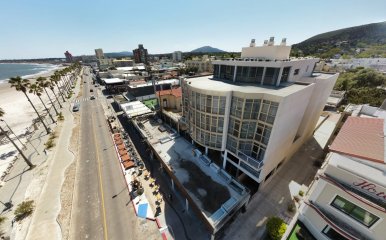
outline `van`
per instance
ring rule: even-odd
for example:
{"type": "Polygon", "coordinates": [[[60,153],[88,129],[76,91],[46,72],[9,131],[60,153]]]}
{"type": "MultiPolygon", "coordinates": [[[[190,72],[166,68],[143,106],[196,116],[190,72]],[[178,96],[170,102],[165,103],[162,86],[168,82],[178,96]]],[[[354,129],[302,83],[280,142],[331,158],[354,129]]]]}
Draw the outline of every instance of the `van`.
{"type": "Polygon", "coordinates": [[[74,103],[73,110],[73,112],[79,111],[80,103],[78,102],[76,103],[74,103]]]}

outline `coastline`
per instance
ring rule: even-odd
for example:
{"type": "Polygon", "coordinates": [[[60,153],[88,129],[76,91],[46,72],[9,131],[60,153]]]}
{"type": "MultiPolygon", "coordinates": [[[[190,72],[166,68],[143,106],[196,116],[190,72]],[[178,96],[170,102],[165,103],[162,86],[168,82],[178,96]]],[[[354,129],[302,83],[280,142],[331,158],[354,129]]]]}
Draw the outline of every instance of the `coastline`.
{"type": "MultiPolygon", "coordinates": [[[[36,73],[30,74],[22,75],[19,77],[26,78],[36,78],[41,76],[45,74],[47,74],[62,68],[65,67],[61,64],[58,65],[46,63],[30,63],[24,62],[26,63],[0,63],[0,65],[9,64],[13,64],[18,65],[22,64],[35,65],[40,66],[38,65],[44,66],[42,65],[47,66],[46,69],[43,70],[36,73]]],[[[4,79],[0,79],[0,84],[2,84],[8,82],[9,78],[2,78],[4,79]]]]}
{"type": "MultiPolygon", "coordinates": [[[[33,131],[32,124],[33,119],[37,119],[37,115],[25,96],[23,92],[16,91],[15,89],[10,87],[10,84],[6,81],[0,83],[0,107],[4,110],[5,114],[2,118],[11,128],[24,144],[27,142],[27,132],[33,131]]],[[[0,177],[7,168],[9,164],[18,154],[14,146],[9,142],[0,145],[0,177]]],[[[39,77],[49,77],[57,70],[64,67],[59,67],[48,71],[44,71],[34,75],[33,77],[28,78],[32,82],[39,77]]],[[[43,114],[43,106],[39,99],[36,95],[28,94],[32,102],[39,112],[43,114]]],[[[44,91],[41,97],[45,104],[49,107],[51,106],[47,96],[44,91]]],[[[0,122],[4,129],[8,129],[4,122],[0,122]]],[[[50,90],[49,92],[51,99],[54,100],[54,96],[50,90]]],[[[45,123],[50,122],[49,117],[45,117],[45,123]]],[[[20,147],[22,146],[18,140],[14,142],[20,147]]]]}

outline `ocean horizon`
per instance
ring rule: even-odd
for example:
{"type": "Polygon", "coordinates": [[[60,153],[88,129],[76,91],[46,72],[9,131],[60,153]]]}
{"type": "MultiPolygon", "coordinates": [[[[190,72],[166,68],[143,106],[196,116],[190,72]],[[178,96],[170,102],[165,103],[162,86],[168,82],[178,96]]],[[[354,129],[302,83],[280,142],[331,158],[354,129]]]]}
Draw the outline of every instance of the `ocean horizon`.
{"type": "Polygon", "coordinates": [[[52,70],[58,67],[58,65],[48,64],[26,63],[0,63],[0,83],[2,83],[6,82],[12,77],[19,76],[23,78],[31,78],[38,74],[41,74],[52,70]]]}

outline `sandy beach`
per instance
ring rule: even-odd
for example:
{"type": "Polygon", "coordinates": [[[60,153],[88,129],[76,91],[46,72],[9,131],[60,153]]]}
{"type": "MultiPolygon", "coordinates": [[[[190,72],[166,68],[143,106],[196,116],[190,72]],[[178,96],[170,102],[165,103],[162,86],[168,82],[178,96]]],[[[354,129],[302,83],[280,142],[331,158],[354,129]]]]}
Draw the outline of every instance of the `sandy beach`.
{"type": "MultiPolygon", "coordinates": [[[[23,143],[27,142],[26,141],[25,133],[27,132],[27,129],[31,127],[33,118],[34,119],[38,117],[22,91],[17,91],[9,86],[11,85],[6,82],[0,84],[0,107],[4,110],[5,114],[2,118],[9,125],[16,135],[20,136],[23,143]]],[[[4,171],[5,171],[12,159],[19,154],[11,143],[9,143],[0,145],[0,177],[4,171]]],[[[28,95],[40,113],[45,114],[43,111],[43,106],[38,97],[32,94],[28,95]]],[[[65,67],[58,66],[58,68],[52,70],[41,74],[37,74],[29,78],[33,82],[38,77],[49,77],[57,70],[64,68],[65,67]]],[[[45,92],[41,96],[47,107],[51,105],[45,92]]],[[[52,100],[55,99],[51,91],[48,91],[52,100]]],[[[3,121],[0,125],[5,129],[7,128],[3,121]]],[[[51,122],[48,116],[45,121],[51,122]]],[[[22,145],[17,141],[16,142],[18,146],[22,145]]],[[[3,139],[2,143],[4,143],[3,139]]]]}

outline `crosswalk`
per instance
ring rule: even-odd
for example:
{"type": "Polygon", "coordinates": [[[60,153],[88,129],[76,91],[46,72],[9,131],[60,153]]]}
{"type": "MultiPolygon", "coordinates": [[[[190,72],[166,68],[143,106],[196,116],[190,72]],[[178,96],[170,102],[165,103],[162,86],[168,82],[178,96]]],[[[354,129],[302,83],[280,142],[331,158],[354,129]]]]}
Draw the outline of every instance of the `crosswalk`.
{"type": "MultiPolygon", "coordinates": [[[[79,98],[81,99],[76,99],[75,98],[74,103],[78,103],[83,102],[89,101],[91,101],[89,100],[94,101],[89,98],[79,98]]],[[[98,99],[98,96],[97,98],[96,96],[94,100],[98,99]]]]}

